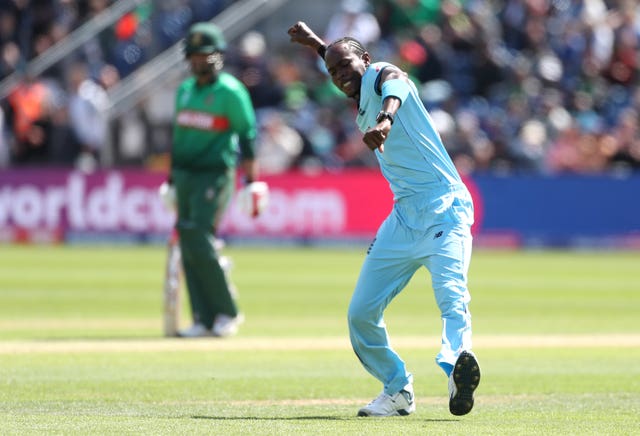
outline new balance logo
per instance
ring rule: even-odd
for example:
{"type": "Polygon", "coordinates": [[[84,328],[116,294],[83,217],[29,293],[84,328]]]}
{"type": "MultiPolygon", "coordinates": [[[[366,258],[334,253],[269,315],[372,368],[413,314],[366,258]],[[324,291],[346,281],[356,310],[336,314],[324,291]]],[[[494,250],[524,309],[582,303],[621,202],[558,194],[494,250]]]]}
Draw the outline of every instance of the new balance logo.
{"type": "Polygon", "coordinates": [[[435,234],[433,239],[435,239],[439,238],[443,235],[443,231],[440,231],[435,234]]]}

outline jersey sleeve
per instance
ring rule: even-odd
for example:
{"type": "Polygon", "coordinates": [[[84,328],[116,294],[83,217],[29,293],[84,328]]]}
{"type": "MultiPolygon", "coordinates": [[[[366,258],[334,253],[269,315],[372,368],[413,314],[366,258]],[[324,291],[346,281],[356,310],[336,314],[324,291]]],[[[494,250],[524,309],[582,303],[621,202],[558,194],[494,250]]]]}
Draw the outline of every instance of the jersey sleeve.
{"type": "Polygon", "coordinates": [[[238,135],[240,150],[242,157],[251,159],[255,157],[255,144],[257,133],[257,125],[255,112],[248,92],[244,86],[239,85],[233,94],[233,104],[234,110],[231,111],[229,116],[232,130],[238,135]]]}

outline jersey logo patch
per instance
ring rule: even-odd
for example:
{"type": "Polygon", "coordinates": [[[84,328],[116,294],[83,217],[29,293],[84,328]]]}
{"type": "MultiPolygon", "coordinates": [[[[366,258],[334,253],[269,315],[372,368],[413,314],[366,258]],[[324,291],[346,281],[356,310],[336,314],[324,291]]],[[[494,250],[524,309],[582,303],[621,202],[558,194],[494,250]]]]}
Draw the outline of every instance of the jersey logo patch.
{"type": "Polygon", "coordinates": [[[176,118],[176,124],[181,127],[192,128],[203,130],[218,131],[224,131],[229,129],[230,123],[228,118],[214,115],[209,113],[194,111],[180,111],[176,118]]]}

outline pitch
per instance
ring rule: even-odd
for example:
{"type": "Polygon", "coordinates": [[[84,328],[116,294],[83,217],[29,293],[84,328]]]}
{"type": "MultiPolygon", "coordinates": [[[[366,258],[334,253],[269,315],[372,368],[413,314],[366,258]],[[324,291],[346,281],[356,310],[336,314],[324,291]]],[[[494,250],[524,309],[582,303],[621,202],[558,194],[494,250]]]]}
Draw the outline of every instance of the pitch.
{"type": "MultiPolygon", "coordinates": [[[[225,248],[235,265],[232,273],[247,320],[237,337],[226,339],[169,340],[162,337],[162,289],[165,247],[50,247],[1,246],[0,251],[0,365],[3,387],[0,391],[0,416],[5,434],[121,434],[125,433],[186,434],[635,434],[640,406],[640,355],[640,287],[640,252],[476,252],[470,270],[471,308],[474,318],[474,349],[483,366],[483,383],[476,393],[476,406],[471,414],[461,418],[448,414],[446,380],[433,361],[438,346],[440,328],[426,270],[417,274],[403,294],[390,306],[386,319],[393,339],[414,375],[418,411],[412,416],[378,420],[356,418],[354,413],[380,389],[362,369],[348,344],[345,316],[347,305],[366,247],[349,249],[225,248]]],[[[188,323],[185,305],[181,322],[188,323]]]]}

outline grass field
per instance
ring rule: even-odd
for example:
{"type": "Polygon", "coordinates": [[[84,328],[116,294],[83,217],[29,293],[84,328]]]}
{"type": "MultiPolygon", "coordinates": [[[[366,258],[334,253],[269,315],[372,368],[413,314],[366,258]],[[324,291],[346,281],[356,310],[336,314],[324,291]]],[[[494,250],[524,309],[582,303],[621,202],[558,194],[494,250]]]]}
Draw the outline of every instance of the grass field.
{"type": "MultiPolygon", "coordinates": [[[[235,338],[182,340],[161,338],[161,293],[165,252],[162,247],[0,247],[0,435],[73,434],[358,435],[530,435],[545,434],[640,435],[640,252],[476,252],[470,273],[475,350],[484,372],[473,412],[460,418],[448,414],[446,379],[433,361],[438,349],[440,323],[426,271],[419,272],[387,311],[386,319],[393,342],[414,375],[418,410],[409,417],[379,419],[355,418],[356,410],[377,395],[382,387],[361,368],[348,343],[345,316],[347,305],[364,253],[364,246],[351,250],[311,249],[226,248],[236,264],[232,275],[240,291],[240,305],[248,320],[235,338]]],[[[184,307],[183,324],[188,324],[188,311],[184,307]]]]}

